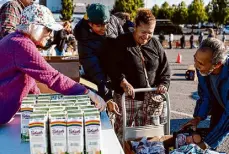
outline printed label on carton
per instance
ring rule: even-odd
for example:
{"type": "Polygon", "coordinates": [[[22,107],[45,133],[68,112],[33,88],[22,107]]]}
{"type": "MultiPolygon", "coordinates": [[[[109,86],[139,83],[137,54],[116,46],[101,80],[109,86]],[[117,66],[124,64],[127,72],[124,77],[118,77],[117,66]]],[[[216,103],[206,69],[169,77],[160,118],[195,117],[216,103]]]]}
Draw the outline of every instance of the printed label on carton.
{"type": "Polygon", "coordinates": [[[79,154],[83,153],[84,144],[83,127],[83,116],[77,116],[75,117],[69,117],[67,123],[67,135],[68,151],[69,154],[79,154]]]}
{"type": "Polygon", "coordinates": [[[101,151],[101,134],[100,136],[101,131],[100,120],[99,116],[85,116],[85,129],[86,145],[86,150],[87,154],[99,154],[101,151]]]}

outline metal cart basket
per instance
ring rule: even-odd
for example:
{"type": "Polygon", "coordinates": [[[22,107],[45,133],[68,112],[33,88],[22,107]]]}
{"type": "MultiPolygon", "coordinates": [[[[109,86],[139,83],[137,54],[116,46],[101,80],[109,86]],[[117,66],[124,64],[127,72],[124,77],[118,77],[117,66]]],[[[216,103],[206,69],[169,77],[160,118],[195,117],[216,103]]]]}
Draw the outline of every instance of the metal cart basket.
{"type": "MultiPolygon", "coordinates": [[[[123,148],[125,148],[125,141],[132,139],[135,139],[143,137],[149,137],[158,136],[169,135],[170,133],[170,103],[169,94],[167,93],[164,94],[166,99],[167,107],[167,123],[163,125],[161,124],[156,126],[154,125],[141,126],[129,127],[126,126],[126,115],[125,96],[125,92],[122,96],[122,105],[123,123],[123,148]]],[[[155,91],[158,89],[156,88],[140,88],[138,89],[134,89],[135,94],[136,93],[141,92],[148,92],[155,91]]]]}

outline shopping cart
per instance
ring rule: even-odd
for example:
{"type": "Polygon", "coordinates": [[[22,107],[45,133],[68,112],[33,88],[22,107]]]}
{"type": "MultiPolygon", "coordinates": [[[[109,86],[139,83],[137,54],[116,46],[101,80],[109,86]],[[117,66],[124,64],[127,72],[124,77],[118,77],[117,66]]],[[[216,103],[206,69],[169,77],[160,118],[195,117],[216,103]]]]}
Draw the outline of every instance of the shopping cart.
{"type": "MultiPolygon", "coordinates": [[[[169,94],[167,93],[164,94],[166,99],[167,105],[167,123],[163,125],[162,124],[156,125],[158,126],[151,125],[143,126],[127,127],[126,124],[126,114],[125,97],[125,92],[122,96],[122,105],[123,123],[123,148],[125,148],[125,141],[127,141],[131,139],[135,139],[145,137],[162,136],[171,134],[170,133],[170,103],[169,94]]],[[[135,94],[136,93],[141,92],[148,92],[155,91],[158,89],[156,88],[141,88],[139,89],[134,89],[135,94]]]]}

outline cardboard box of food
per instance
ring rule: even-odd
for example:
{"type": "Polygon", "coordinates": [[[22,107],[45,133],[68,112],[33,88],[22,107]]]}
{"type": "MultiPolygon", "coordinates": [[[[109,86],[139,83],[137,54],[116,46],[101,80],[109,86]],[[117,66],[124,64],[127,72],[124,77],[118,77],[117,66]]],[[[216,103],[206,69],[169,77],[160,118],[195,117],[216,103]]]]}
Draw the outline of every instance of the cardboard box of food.
{"type": "MultiPolygon", "coordinates": [[[[148,140],[150,141],[154,141],[163,142],[166,152],[167,153],[169,153],[169,151],[173,150],[175,141],[172,135],[164,135],[166,136],[159,137],[155,136],[157,137],[149,137],[148,140]]],[[[139,141],[143,138],[138,138],[140,139],[136,139],[130,140],[125,142],[124,150],[125,154],[135,154],[135,153],[132,149],[131,141],[139,141]]]]}

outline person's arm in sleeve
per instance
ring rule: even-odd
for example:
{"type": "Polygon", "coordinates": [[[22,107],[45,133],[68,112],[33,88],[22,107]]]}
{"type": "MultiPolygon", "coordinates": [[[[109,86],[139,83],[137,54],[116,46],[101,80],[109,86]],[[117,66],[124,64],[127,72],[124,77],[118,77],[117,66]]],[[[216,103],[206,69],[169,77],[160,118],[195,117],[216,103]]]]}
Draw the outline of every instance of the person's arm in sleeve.
{"type": "Polygon", "coordinates": [[[91,82],[96,82],[94,83],[98,85],[102,82],[100,81],[106,81],[106,77],[100,65],[100,62],[98,56],[96,55],[95,54],[93,50],[90,46],[88,41],[78,41],[78,50],[80,58],[80,62],[82,65],[86,75],[91,79],[94,80],[91,82]]]}
{"type": "Polygon", "coordinates": [[[87,92],[87,89],[83,86],[76,82],[66,76],[65,76],[50,66],[40,54],[36,47],[32,42],[28,41],[24,42],[22,42],[14,49],[19,51],[15,53],[14,57],[15,61],[15,64],[18,69],[26,74],[27,74],[40,82],[45,84],[51,89],[59,93],[67,95],[71,95],[84,94],[87,92]]]}
{"type": "Polygon", "coordinates": [[[199,98],[196,103],[196,105],[194,111],[193,117],[199,117],[202,119],[200,120],[205,120],[207,117],[209,113],[211,107],[209,101],[210,96],[209,96],[207,92],[204,91],[207,90],[206,81],[207,80],[202,77],[201,77],[197,69],[197,74],[199,82],[198,87],[198,92],[199,98]]]}
{"type": "Polygon", "coordinates": [[[219,146],[226,137],[228,135],[229,131],[229,116],[225,111],[222,115],[222,116],[219,122],[218,123],[209,134],[205,137],[204,142],[208,144],[211,148],[215,148],[219,146]]]}
{"type": "Polygon", "coordinates": [[[157,71],[157,76],[160,77],[156,79],[160,80],[155,82],[158,83],[158,86],[161,85],[165,86],[168,90],[170,83],[170,78],[171,72],[167,57],[165,52],[163,48],[159,42],[157,41],[158,46],[159,50],[158,49],[159,53],[159,67],[157,71]]]}
{"type": "Polygon", "coordinates": [[[123,64],[123,59],[124,55],[123,54],[121,45],[119,44],[120,40],[118,39],[108,38],[106,41],[106,42],[103,47],[102,54],[102,60],[103,64],[102,64],[104,69],[114,84],[119,85],[125,76],[122,72],[121,67],[122,69],[121,65],[123,64]],[[117,45],[118,44],[120,45],[117,45]]]}
{"type": "Polygon", "coordinates": [[[197,74],[199,82],[198,87],[198,92],[199,98],[196,102],[196,106],[195,107],[193,116],[194,118],[189,121],[180,128],[184,130],[191,127],[193,127],[193,130],[195,130],[200,122],[201,120],[205,120],[207,117],[209,113],[211,106],[209,102],[209,99],[210,97],[208,92],[206,92],[207,88],[206,83],[206,79],[200,76],[200,75],[197,69],[197,74]]]}
{"type": "Polygon", "coordinates": [[[0,17],[1,19],[1,37],[3,37],[9,34],[10,33],[14,32],[16,29],[16,27],[18,23],[20,20],[20,16],[17,15],[19,14],[18,10],[16,10],[15,6],[14,6],[10,3],[8,3],[4,6],[3,4],[3,8],[2,8],[0,17]]]}
{"type": "Polygon", "coordinates": [[[104,71],[101,65],[101,62],[99,58],[94,52],[89,45],[89,42],[87,41],[79,41],[78,44],[78,50],[80,57],[80,62],[82,65],[85,72],[86,76],[88,76],[92,83],[93,81],[98,87],[98,94],[106,100],[104,101],[107,101],[112,98],[112,94],[111,89],[110,90],[107,86],[107,76],[104,71]]]}

